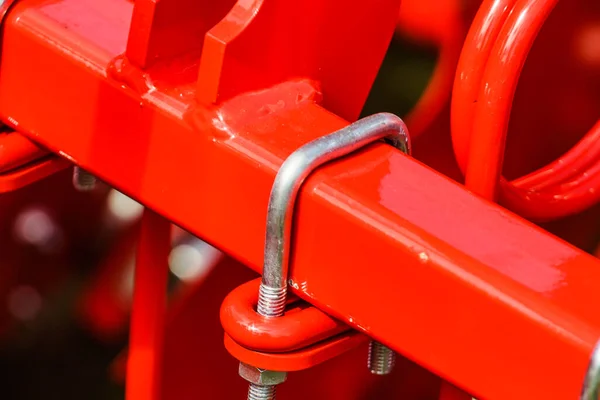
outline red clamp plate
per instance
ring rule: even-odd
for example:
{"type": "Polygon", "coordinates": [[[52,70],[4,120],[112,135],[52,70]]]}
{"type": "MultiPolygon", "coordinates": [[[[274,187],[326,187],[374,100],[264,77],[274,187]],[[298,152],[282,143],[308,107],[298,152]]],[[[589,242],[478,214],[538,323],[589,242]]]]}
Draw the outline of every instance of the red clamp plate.
{"type": "Polygon", "coordinates": [[[349,351],[368,342],[370,338],[355,331],[348,331],[329,339],[312,345],[302,349],[284,353],[264,353],[251,350],[235,342],[229,335],[225,334],[224,344],[226,348],[232,356],[240,361],[259,368],[275,371],[284,371],[289,372],[307,369],[322,363],[349,351]]]}
{"type": "Polygon", "coordinates": [[[227,335],[240,345],[253,350],[268,352],[288,352],[306,347],[323,340],[349,330],[348,326],[324,313],[318,309],[307,304],[292,296],[288,297],[288,308],[283,316],[278,318],[268,318],[260,315],[255,311],[258,300],[258,291],[261,279],[259,278],[241,285],[227,295],[222,304],[220,313],[221,323],[227,335]]]}

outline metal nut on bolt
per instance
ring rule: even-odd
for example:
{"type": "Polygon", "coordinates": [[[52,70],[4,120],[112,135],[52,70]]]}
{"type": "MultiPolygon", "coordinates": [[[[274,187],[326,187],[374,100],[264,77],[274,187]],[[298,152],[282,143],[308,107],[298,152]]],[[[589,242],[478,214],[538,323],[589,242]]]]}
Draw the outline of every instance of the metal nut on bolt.
{"type": "Polygon", "coordinates": [[[276,396],[276,389],[277,385],[284,382],[287,378],[287,374],[286,372],[261,369],[241,362],[239,368],[239,375],[249,382],[248,400],[275,400],[276,396]]]}
{"type": "Polygon", "coordinates": [[[287,372],[267,370],[255,367],[241,362],[239,366],[239,375],[243,378],[249,382],[254,384],[266,386],[270,386],[277,385],[286,381],[287,377],[287,372]]]}

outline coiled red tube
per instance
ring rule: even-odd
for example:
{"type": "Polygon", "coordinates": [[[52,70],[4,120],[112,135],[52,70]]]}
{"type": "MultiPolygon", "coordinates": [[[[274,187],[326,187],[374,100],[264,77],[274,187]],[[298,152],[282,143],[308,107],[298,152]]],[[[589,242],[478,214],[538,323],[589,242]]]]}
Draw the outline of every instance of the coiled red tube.
{"type": "Polygon", "coordinates": [[[501,176],[510,112],[519,77],[527,56],[540,29],[559,0],[485,0],[474,21],[463,48],[455,80],[451,111],[453,144],[458,163],[465,174],[466,186],[476,193],[491,200],[499,200],[508,208],[527,218],[538,220],[551,220],[580,212],[600,201],[600,122],[596,124],[574,148],[551,164],[515,181],[509,182],[501,176]]]}

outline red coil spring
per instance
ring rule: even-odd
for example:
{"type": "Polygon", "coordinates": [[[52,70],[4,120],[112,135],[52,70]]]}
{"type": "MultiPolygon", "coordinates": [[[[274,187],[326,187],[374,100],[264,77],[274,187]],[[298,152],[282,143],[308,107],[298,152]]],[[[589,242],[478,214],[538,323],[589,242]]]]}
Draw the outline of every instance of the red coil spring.
{"type": "Polygon", "coordinates": [[[511,106],[521,72],[528,54],[542,26],[559,0],[485,0],[481,7],[468,34],[461,56],[455,80],[451,109],[452,140],[457,160],[465,176],[467,188],[489,199],[501,201],[506,207],[527,218],[540,221],[550,220],[578,213],[597,203],[600,199],[600,121],[596,124],[578,144],[556,161],[534,172],[510,182],[501,176],[511,106]]]}

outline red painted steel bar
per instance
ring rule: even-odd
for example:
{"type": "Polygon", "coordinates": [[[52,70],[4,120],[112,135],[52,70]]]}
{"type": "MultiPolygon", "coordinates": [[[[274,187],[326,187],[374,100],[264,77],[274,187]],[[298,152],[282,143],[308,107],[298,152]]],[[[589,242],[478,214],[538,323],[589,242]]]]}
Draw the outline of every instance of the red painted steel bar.
{"type": "Polygon", "coordinates": [[[127,370],[126,400],[160,400],[160,389],[164,327],[167,301],[168,257],[170,250],[170,236],[171,226],[169,221],[150,210],[145,209],[142,219],[136,259],[135,280],[131,319],[129,348],[127,370]]]}
{"type": "Polygon", "coordinates": [[[9,133],[0,133],[0,174],[4,173],[26,164],[42,157],[48,154],[48,152],[42,149],[25,137],[15,132],[11,132],[9,133]]]}
{"type": "MultiPolygon", "coordinates": [[[[307,180],[298,201],[291,271],[291,288],[302,298],[387,345],[480,398],[491,400],[562,400],[579,396],[590,355],[600,333],[600,262],[503,209],[469,193],[460,186],[384,144],[377,144],[351,157],[322,168],[307,180]]],[[[276,172],[284,159],[300,145],[348,124],[316,103],[321,95],[308,81],[287,82],[267,90],[238,96],[217,107],[196,105],[194,96],[182,95],[182,88],[193,91],[196,80],[152,84],[152,77],[120,61],[126,47],[132,4],[124,0],[65,0],[53,1],[23,0],[9,15],[5,29],[0,77],[0,116],[15,119],[25,134],[83,166],[109,183],[259,271],[261,264],[268,195],[276,172]]]]}

